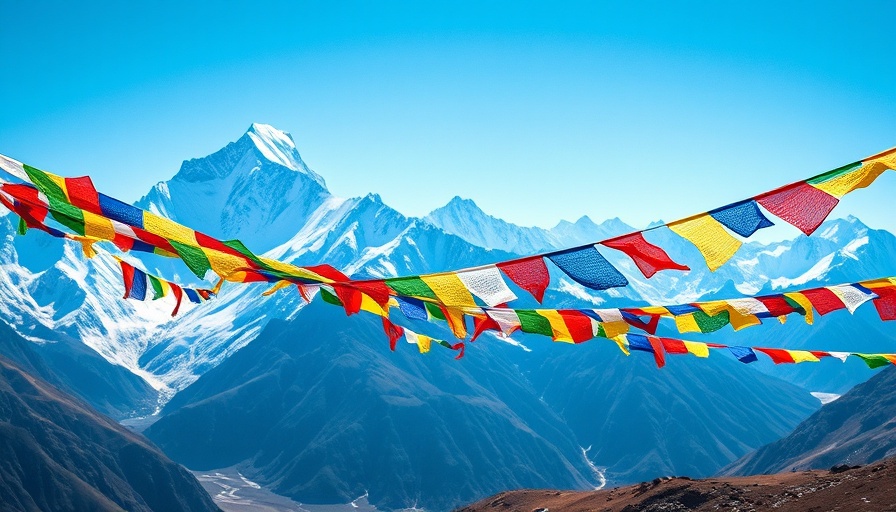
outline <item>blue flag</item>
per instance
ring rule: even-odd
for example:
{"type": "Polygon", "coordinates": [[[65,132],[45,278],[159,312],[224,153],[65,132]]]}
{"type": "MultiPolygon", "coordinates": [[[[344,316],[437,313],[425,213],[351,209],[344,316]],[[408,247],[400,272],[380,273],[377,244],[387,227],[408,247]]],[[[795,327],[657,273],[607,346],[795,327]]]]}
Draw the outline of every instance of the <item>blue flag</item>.
{"type": "Polygon", "coordinates": [[[602,256],[594,246],[587,247],[570,249],[549,255],[548,258],[573,280],[591,289],[602,290],[610,288],[628,286],[628,280],[602,256]]]}

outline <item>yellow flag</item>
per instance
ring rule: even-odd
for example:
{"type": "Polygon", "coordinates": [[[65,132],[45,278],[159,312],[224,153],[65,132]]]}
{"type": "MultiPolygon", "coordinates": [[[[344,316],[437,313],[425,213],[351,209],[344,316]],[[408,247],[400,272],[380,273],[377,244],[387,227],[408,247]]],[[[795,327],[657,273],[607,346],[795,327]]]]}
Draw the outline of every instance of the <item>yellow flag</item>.
{"type": "Polygon", "coordinates": [[[471,294],[464,284],[456,274],[451,273],[447,274],[424,276],[420,277],[432,290],[441,303],[447,306],[466,306],[464,307],[477,306],[471,294]]]}
{"type": "Polygon", "coordinates": [[[793,300],[803,308],[805,312],[805,320],[807,324],[811,325],[814,321],[813,311],[813,307],[811,303],[802,293],[796,292],[792,292],[783,294],[787,297],[793,300]]]}
{"type": "Polygon", "coordinates": [[[113,226],[111,222],[108,218],[97,215],[87,211],[83,211],[85,234],[86,236],[103,240],[113,240],[116,234],[113,226]]]}
{"type": "Polygon", "coordinates": [[[708,347],[706,343],[689,341],[683,341],[684,344],[688,352],[698,357],[705,358],[709,356],[709,352],[708,347]]]}
{"type": "Polygon", "coordinates": [[[611,338],[617,345],[620,349],[626,356],[630,356],[629,344],[627,338],[625,334],[622,334],[615,337],[611,338]]]}
{"type": "Polygon", "coordinates": [[[680,333],[695,332],[702,332],[699,326],[693,316],[693,313],[687,313],[689,314],[679,315],[674,317],[674,319],[676,326],[680,333]]]}
{"type": "Polygon", "coordinates": [[[788,350],[788,352],[793,359],[794,363],[809,362],[819,362],[819,358],[810,352],[801,350],[788,350]]]}
{"type": "Polygon", "coordinates": [[[463,339],[467,337],[467,332],[465,322],[465,318],[462,310],[458,308],[446,306],[443,309],[448,323],[455,337],[459,339],[463,339]]]}
{"type": "Polygon", "coordinates": [[[896,168],[896,151],[863,162],[854,169],[848,171],[822,183],[811,183],[813,187],[822,190],[835,197],[840,198],[853,190],[866,187],[872,184],[881,174],[887,170],[896,168]]]}
{"type": "Polygon", "coordinates": [[[553,341],[558,342],[575,343],[562,316],[555,310],[541,309],[543,310],[536,310],[537,313],[547,319],[551,326],[553,334],[553,341]]]}
{"type": "Polygon", "coordinates": [[[417,344],[419,351],[421,354],[429,352],[431,347],[431,338],[425,335],[419,334],[417,336],[417,344]]]}
{"type": "Polygon", "coordinates": [[[165,218],[156,215],[144,210],[143,215],[144,229],[149,232],[167,239],[195,247],[199,245],[196,239],[194,230],[165,218]]]}
{"type": "Polygon", "coordinates": [[[287,287],[292,284],[288,281],[282,280],[277,282],[274,286],[262,293],[262,296],[269,296],[273,294],[277,291],[287,287]]]}
{"type": "Polygon", "coordinates": [[[668,226],[672,231],[686,239],[695,245],[701,253],[711,271],[715,271],[732,257],[743,243],[727,232],[723,225],[707,214],[702,215],[668,224],[668,226]]]}

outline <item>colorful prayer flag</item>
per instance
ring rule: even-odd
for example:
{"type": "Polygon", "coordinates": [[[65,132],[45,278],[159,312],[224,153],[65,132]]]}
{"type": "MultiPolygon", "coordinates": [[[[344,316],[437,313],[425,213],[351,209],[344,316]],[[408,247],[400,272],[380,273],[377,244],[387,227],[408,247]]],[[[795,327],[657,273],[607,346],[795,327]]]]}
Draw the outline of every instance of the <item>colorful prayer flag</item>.
{"type": "Polygon", "coordinates": [[[751,199],[736,203],[710,211],[709,213],[713,218],[732,231],[745,238],[749,237],[759,229],[770,227],[774,225],[769,219],[765,217],[759,209],[755,200],[751,199]]]}
{"type": "Polygon", "coordinates": [[[811,235],[824,221],[839,201],[837,198],[804,182],[800,182],[756,197],[757,202],[773,214],[801,230],[807,235],[811,235]]]}
{"type": "Polygon", "coordinates": [[[678,270],[689,271],[690,267],[674,262],[663,249],[646,241],[641,231],[602,242],[602,245],[621,251],[630,257],[645,277],[650,278],[657,272],[661,270],[678,270]]]}
{"type": "Polygon", "coordinates": [[[667,224],[670,230],[694,244],[701,253],[711,271],[715,271],[731,258],[741,246],[741,242],[728,233],[718,221],[708,214],[703,214],[687,219],[667,224]]]}
{"type": "Polygon", "coordinates": [[[547,257],[567,275],[578,283],[595,290],[604,290],[610,288],[628,286],[628,280],[602,256],[595,246],[586,246],[588,247],[570,249],[551,254],[547,257]]]}

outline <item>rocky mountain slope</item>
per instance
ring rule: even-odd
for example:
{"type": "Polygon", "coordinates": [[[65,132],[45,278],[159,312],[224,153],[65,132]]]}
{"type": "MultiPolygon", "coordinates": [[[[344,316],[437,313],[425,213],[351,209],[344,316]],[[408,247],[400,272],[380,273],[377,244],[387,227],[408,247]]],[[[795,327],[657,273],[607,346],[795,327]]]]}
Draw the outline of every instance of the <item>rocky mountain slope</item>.
{"type": "Polygon", "coordinates": [[[0,508],[5,510],[40,511],[54,510],[137,511],[213,511],[218,509],[193,476],[182,467],[174,463],[144,438],[100,415],[78,400],[56,389],[46,382],[27,373],[6,358],[0,357],[0,508]]]}
{"type": "Polygon", "coordinates": [[[751,477],[693,480],[685,478],[665,478],[621,488],[591,492],[528,490],[505,492],[460,509],[457,512],[530,512],[534,511],[567,512],[651,512],[684,511],[706,512],[726,510],[801,512],[835,510],[847,510],[859,512],[896,511],[896,488],[891,484],[896,477],[896,461],[890,459],[867,467],[843,470],[788,473],[751,477]]]}
{"type": "Polygon", "coordinates": [[[748,475],[822,468],[840,464],[865,464],[896,455],[896,368],[887,367],[867,381],[857,386],[835,401],[826,405],[799,425],[791,434],[761,448],[737,461],[722,471],[725,475],[748,475]]]}

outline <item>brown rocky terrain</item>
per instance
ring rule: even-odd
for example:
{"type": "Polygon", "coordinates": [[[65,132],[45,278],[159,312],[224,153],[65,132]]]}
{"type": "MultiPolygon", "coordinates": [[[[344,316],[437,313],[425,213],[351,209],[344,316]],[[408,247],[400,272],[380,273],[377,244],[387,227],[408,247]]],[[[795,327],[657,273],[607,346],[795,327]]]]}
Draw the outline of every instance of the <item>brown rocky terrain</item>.
{"type": "Polygon", "coordinates": [[[828,470],[819,470],[744,477],[727,477],[696,480],[678,477],[658,479],[640,484],[612,489],[586,492],[574,491],[524,490],[504,492],[460,509],[459,512],[533,512],[537,511],[564,512],[604,511],[609,512],[636,512],[717,511],[721,510],[740,511],[815,512],[828,511],[896,511],[896,457],[867,466],[850,468],[842,466],[828,470]]]}

